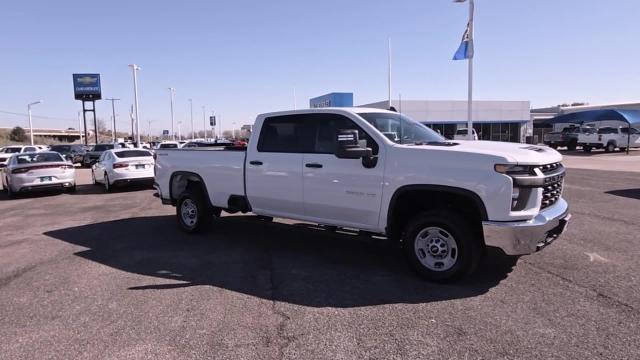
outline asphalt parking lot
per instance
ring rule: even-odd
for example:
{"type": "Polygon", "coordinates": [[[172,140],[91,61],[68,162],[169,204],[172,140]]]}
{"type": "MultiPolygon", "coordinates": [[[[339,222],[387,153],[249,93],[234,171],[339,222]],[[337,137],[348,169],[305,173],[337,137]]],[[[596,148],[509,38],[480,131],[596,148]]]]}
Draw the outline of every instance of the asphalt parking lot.
{"type": "Polygon", "coordinates": [[[193,236],[184,235],[176,227],[173,207],[162,206],[150,189],[123,190],[108,194],[89,184],[89,170],[78,170],[80,185],[76,194],[31,196],[11,201],[0,194],[0,359],[138,358],[325,359],[369,358],[373,359],[420,358],[447,359],[583,359],[587,358],[640,359],[640,178],[639,173],[569,169],[564,193],[572,207],[573,219],[567,234],[544,251],[515,260],[491,251],[477,275],[455,285],[437,285],[417,279],[404,264],[397,249],[384,240],[332,233],[291,222],[264,223],[251,216],[230,216],[219,221],[211,233],[193,236]]]}

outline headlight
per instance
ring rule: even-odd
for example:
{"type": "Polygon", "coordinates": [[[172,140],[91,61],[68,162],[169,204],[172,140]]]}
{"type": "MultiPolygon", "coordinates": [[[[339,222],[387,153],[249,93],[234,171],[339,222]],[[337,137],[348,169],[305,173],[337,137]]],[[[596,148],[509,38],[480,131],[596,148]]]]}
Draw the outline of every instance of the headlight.
{"type": "Polygon", "coordinates": [[[496,172],[507,175],[528,175],[533,174],[533,167],[528,165],[503,164],[495,164],[494,168],[496,172]]]}

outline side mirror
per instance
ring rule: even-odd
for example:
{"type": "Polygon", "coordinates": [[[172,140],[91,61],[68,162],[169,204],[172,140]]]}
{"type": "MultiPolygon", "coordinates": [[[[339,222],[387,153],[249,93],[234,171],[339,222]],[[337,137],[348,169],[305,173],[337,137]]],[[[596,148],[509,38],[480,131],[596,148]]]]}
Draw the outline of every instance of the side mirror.
{"type": "Polygon", "coordinates": [[[358,131],[351,129],[337,130],[336,140],[335,155],[337,158],[348,159],[353,159],[368,158],[372,157],[372,148],[367,148],[361,145],[359,140],[358,131]]]}

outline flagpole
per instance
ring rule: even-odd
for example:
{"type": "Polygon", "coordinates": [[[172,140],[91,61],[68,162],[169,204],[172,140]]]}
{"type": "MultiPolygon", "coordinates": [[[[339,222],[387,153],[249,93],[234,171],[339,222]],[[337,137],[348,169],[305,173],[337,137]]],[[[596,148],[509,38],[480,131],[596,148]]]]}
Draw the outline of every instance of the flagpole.
{"type": "MultiPolygon", "coordinates": [[[[468,140],[473,140],[473,120],[472,116],[473,92],[473,56],[468,57],[468,97],[467,132],[468,140]]],[[[473,44],[473,38],[474,4],[474,0],[469,0],[469,44],[473,44]]]]}
{"type": "Polygon", "coordinates": [[[388,109],[391,109],[392,104],[391,99],[391,39],[389,36],[388,41],[388,109]]]}

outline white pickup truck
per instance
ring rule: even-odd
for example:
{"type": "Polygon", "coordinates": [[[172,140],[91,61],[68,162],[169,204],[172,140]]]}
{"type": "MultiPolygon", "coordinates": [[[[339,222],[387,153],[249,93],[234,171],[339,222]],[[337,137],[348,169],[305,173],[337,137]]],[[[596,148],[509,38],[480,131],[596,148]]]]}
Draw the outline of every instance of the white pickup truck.
{"type": "Polygon", "coordinates": [[[532,253],[548,245],[563,232],[570,218],[568,204],[561,196],[565,172],[559,153],[547,147],[487,141],[448,141],[432,130],[399,113],[370,108],[324,108],[263,114],[258,116],[247,148],[157,149],[155,186],[162,203],[175,205],[179,227],[187,232],[195,232],[211,224],[223,212],[252,212],[267,219],[278,217],[300,220],[328,226],[355,229],[368,233],[382,234],[401,243],[409,263],[422,276],[433,281],[448,281],[472,272],[481,259],[485,246],[499,247],[508,255],[520,255],[532,253]]]}
{"type": "Polygon", "coordinates": [[[636,148],[640,147],[640,132],[638,129],[631,127],[608,127],[602,127],[587,134],[587,133],[579,135],[578,142],[582,147],[585,152],[589,152],[593,149],[605,149],[606,152],[613,152],[618,147],[621,151],[625,151],[627,147],[632,148],[636,148]]]}

